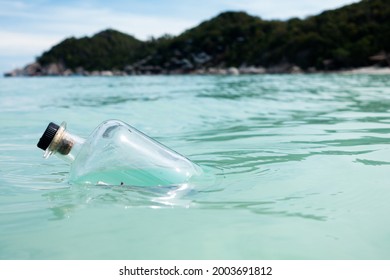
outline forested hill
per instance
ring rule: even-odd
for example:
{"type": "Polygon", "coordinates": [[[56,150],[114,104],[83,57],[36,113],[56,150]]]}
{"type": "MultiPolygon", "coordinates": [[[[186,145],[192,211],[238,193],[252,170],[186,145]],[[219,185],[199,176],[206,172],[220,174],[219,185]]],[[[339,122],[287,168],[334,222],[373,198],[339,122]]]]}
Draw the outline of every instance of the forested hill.
{"type": "Polygon", "coordinates": [[[53,62],[62,62],[67,67],[73,69],[78,67],[82,67],[88,70],[103,69],[111,69],[117,67],[123,68],[124,65],[134,62],[142,48],[143,43],[132,36],[110,29],[95,34],[92,38],[86,37],[78,39],[73,37],[66,39],[62,42],[41,55],[38,60],[43,66],[53,62]]]}
{"type": "Polygon", "coordinates": [[[359,2],[303,19],[295,18],[284,21],[262,19],[243,12],[225,12],[177,36],[167,36],[147,41],[141,41],[129,35],[113,30],[108,30],[98,33],[90,38],[68,38],[41,55],[30,72],[35,75],[74,73],[89,73],[93,71],[111,70],[120,73],[200,73],[214,69],[234,67],[241,69],[250,67],[268,72],[288,72],[295,68],[304,71],[335,70],[374,65],[388,66],[390,49],[390,0],[363,0],[359,2]]]}

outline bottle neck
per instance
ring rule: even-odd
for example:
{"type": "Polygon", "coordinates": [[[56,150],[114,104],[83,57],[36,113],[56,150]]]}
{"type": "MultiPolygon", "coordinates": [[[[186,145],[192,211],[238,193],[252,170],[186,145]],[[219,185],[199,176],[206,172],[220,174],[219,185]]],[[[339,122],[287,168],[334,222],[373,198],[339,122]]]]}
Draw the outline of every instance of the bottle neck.
{"type": "Polygon", "coordinates": [[[49,146],[45,151],[44,158],[48,158],[50,155],[54,154],[58,157],[70,163],[74,161],[78,154],[81,148],[85,141],[86,140],[78,136],[72,134],[65,130],[65,127],[61,126],[49,146]]]}

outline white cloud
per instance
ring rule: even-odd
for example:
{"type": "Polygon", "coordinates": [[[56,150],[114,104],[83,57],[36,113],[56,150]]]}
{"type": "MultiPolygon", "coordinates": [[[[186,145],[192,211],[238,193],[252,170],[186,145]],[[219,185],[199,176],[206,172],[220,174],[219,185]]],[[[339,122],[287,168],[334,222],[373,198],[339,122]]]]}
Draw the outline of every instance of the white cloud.
{"type": "Polygon", "coordinates": [[[263,0],[244,0],[238,1],[230,0],[226,0],[227,9],[238,10],[243,10],[253,15],[258,15],[266,19],[287,19],[293,17],[304,17],[317,14],[324,10],[328,10],[338,8],[351,3],[357,2],[360,0],[330,0],[324,1],[302,0],[298,1],[282,0],[275,1],[263,0]]]}
{"type": "Polygon", "coordinates": [[[61,38],[57,36],[53,36],[42,34],[37,34],[17,32],[0,31],[0,38],[3,38],[0,42],[0,53],[3,55],[8,55],[12,56],[17,55],[38,55],[42,51],[46,49],[54,44],[58,43],[61,38]]]}

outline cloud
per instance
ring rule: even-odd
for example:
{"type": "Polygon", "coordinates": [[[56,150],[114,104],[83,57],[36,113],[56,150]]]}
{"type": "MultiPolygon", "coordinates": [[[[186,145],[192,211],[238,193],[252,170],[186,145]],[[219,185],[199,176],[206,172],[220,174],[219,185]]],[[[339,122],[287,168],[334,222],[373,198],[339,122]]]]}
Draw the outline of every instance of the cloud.
{"type": "Polygon", "coordinates": [[[30,33],[14,32],[0,31],[0,38],[2,38],[0,45],[0,53],[3,55],[21,55],[19,54],[28,55],[32,55],[37,54],[43,50],[47,49],[54,44],[58,43],[61,38],[57,36],[53,36],[42,34],[34,34],[30,33]]]}
{"type": "Polygon", "coordinates": [[[356,0],[330,0],[324,1],[302,0],[297,1],[283,0],[272,1],[264,0],[243,0],[239,1],[229,0],[224,0],[227,8],[234,10],[243,10],[253,15],[257,15],[266,19],[286,19],[294,17],[304,17],[317,14],[324,10],[328,10],[338,8],[345,5],[360,1],[356,0]]]}

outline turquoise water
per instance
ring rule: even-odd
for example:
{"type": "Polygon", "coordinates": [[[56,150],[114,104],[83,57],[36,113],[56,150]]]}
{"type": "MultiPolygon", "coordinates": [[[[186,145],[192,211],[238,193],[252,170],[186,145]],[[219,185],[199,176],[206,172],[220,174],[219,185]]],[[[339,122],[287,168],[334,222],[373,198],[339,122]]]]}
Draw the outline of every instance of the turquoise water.
{"type": "Polygon", "coordinates": [[[390,259],[390,139],[390,75],[263,75],[259,76],[186,76],[70,78],[28,78],[0,79],[0,259],[390,259]],[[68,185],[67,180],[69,165],[54,157],[45,160],[36,144],[49,121],[59,122],[66,121],[71,132],[85,137],[104,120],[113,118],[125,121],[203,166],[207,172],[203,180],[177,188],[145,188],[68,185]]]}

